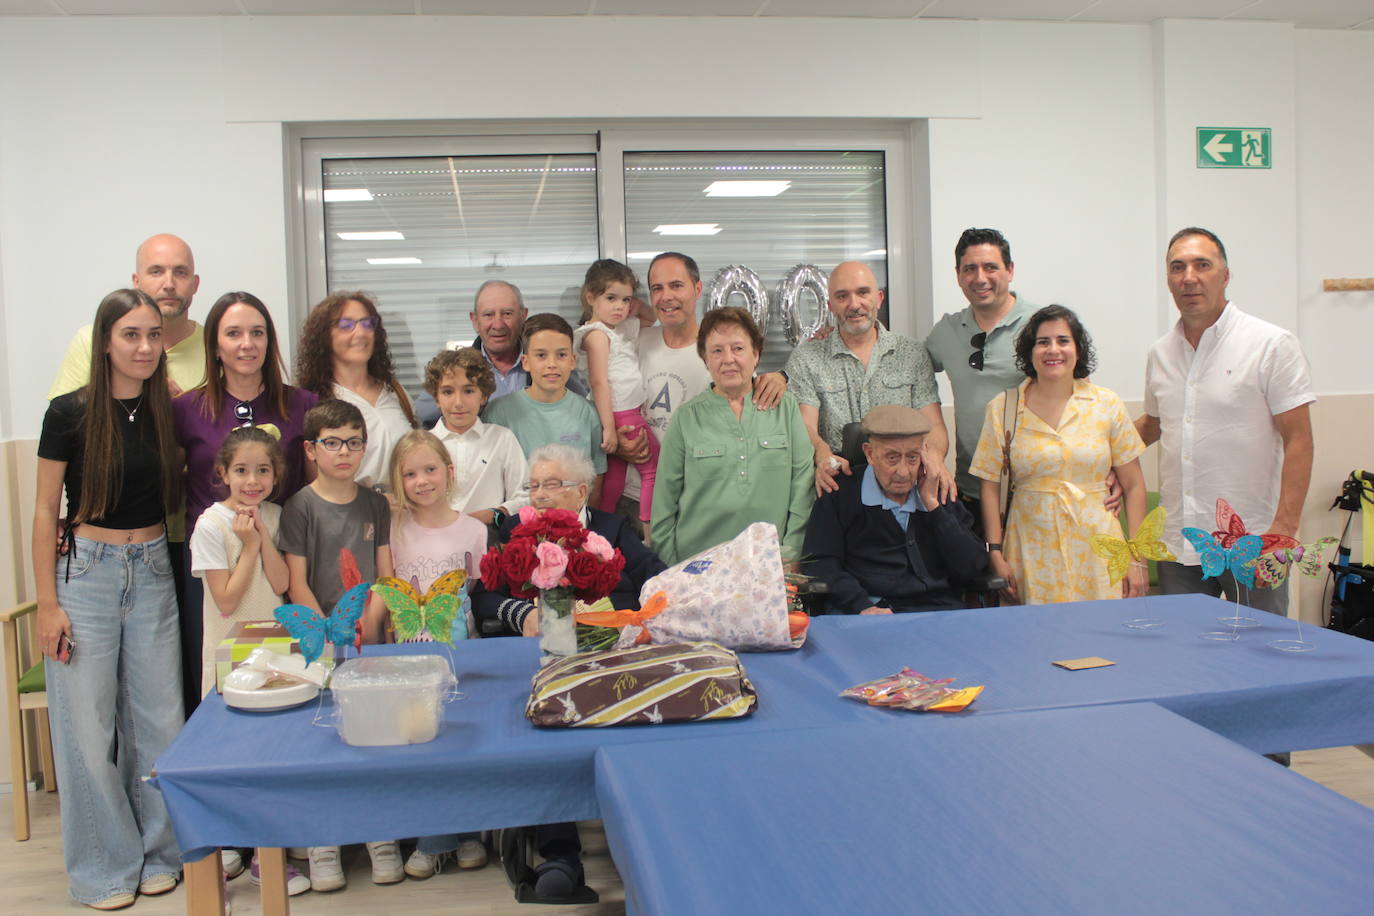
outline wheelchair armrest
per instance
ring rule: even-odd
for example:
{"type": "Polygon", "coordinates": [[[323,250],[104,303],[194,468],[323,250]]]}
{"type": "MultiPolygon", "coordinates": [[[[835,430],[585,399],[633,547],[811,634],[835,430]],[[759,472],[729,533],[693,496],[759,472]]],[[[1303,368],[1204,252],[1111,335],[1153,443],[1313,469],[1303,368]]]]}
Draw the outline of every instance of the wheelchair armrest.
{"type": "Polygon", "coordinates": [[[965,584],[970,591],[979,592],[996,592],[1007,587],[1007,580],[1003,577],[988,573],[968,579],[965,584]]]}

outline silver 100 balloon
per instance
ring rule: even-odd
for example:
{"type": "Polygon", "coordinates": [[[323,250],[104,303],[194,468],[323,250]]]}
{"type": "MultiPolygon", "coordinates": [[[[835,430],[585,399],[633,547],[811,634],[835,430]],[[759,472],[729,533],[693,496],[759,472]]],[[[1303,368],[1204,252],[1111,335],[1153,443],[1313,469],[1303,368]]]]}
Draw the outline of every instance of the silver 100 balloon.
{"type": "Polygon", "coordinates": [[[775,309],[782,321],[784,336],[794,346],[811,337],[825,327],[834,325],[834,318],[827,306],[827,274],[814,264],[799,264],[788,271],[770,296],[757,272],[743,265],[729,265],[719,270],[711,282],[707,308],[714,309],[725,306],[733,295],[738,294],[745,299],[745,307],[762,333],[766,333],[771,314],[775,309]],[[812,320],[804,319],[803,296],[808,296],[814,301],[808,310],[812,320]]]}

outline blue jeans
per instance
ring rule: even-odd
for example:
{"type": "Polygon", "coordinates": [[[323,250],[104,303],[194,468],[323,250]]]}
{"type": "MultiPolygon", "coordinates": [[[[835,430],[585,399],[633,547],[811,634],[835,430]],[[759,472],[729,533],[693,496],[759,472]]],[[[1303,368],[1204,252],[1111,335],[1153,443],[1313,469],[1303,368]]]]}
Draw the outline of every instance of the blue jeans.
{"type": "Polygon", "coordinates": [[[71,558],[59,558],[56,583],[58,602],[70,619],[74,650],[70,665],[46,660],[46,676],[60,797],[63,847],[72,898],[90,904],[121,892],[134,892],[142,879],[180,872],[181,864],[170,820],[160,793],[143,780],[183,724],[177,611],[173,577],[165,537],[140,544],[112,545],[76,537],[71,558]]]}
{"type": "Polygon", "coordinates": [[[417,850],[428,855],[437,855],[456,851],[462,841],[480,839],[480,832],[468,832],[460,834],[439,835],[417,838],[417,850]]]}

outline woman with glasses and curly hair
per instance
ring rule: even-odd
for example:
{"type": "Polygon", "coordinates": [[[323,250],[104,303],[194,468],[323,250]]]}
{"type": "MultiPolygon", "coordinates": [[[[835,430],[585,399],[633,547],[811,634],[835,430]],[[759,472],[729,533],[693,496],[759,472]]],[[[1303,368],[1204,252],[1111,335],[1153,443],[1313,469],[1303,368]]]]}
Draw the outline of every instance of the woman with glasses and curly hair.
{"type": "Polygon", "coordinates": [[[361,291],[334,292],[314,307],[304,322],[297,350],[295,384],[323,399],[337,398],[356,405],[364,418],[369,436],[366,450],[355,477],[356,483],[385,492],[388,484],[387,467],[394,444],[417,425],[411,401],[395,375],[385,327],[373,299],[361,291]]]}
{"type": "Polygon", "coordinates": [[[1026,377],[1015,391],[1015,418],[1010,441],[1010,475],[1015,489],[1004,532],[999,510],[999,489],[1005,441],[1006,391],[987,405],[982,433],[970,469],[981,481],[981,506],[992,571],[1009,582],[1003,596],[1012,603],[1036,604],[1144,595],[1149,583],[1143,561],[1134,563],[1120,585],[1111,585],[1106,563],[1091,550],[1091,536],[1099,533],[1120,536],[1120,525],[1103,504],[1108,472],[1114,469],[1122,486],[1129,528],[1133,537],[1145,516],[1146,490],[1138,458],[1145,448],[1118,395],[1087,380],[1096,365],[1091,339],[1074,312],[1060,305],[1049,305],[1028,317],[1014,344],[1017,364],[1026,377]]]}

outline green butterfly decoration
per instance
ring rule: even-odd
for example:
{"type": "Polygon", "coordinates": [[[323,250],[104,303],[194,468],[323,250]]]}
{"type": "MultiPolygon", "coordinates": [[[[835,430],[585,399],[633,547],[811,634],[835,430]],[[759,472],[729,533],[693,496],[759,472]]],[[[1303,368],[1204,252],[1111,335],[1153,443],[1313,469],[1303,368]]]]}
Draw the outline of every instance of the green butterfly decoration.
{"type": "Polygon", "coordinates": [[[413,642],[426,631],[434,641],[452,645],[454,618],[462,604],[461,588],[466,580],[466,571],[459,569],[448,572],[436,579],[423,598],[411,583],[392,577],[382,577],[371,588],[382,597],[390,611],[398,642],[413,642]]]}

